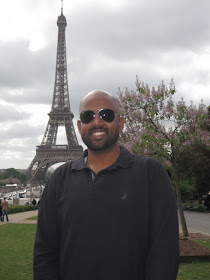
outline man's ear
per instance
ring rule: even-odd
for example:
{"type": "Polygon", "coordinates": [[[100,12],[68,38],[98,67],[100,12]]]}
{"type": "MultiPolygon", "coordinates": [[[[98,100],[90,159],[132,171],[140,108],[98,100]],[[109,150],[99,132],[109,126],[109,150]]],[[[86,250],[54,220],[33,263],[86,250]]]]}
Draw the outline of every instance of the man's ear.
{"type": "Polygon", "coordinates": [[[120,117],[119,122],[120,131],[121,133],[124,127],[124,118],[122,117],[120,117]]]}
{"type": "Polygon", "coordinates": [[[79,120],[77,120],[77,125],[80,135],[81,133],[81,121],[79,120]]]}

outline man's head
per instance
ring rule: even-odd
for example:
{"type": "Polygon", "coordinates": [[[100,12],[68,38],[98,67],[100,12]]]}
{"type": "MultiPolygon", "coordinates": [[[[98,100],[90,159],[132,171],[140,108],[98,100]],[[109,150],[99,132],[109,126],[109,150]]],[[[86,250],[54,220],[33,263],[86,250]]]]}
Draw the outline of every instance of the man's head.
{"type": "Polygon", "coordinates": [[[120,131],[123,129],[124,121],[122,117],[120,117],[120,105],[118,99],[111,94],[107,92],[100,90],[95,90],[86,95],[82,100],[80,104],[80,120],[77,121],[79,131],[81,135],[83,141],[87,146],[90,150],[97,151],[102,151],[112,147],[118,145],[117,141],[119,136],[120,131]],[[102,109],[108,109],[106,110],[100,110],[102,109]]]}

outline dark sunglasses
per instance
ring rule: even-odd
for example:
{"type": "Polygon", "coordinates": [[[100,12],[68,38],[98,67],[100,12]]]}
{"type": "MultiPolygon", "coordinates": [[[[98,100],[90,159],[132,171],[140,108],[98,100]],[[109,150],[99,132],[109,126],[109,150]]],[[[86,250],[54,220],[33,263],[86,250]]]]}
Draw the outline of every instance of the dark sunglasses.
{"type": "Polygon", "coordinates": [[[91,122],[95,117],[95,112],[98,111],[100,118],[104,120],[106,122],[112,122],[115,118],[115,112],[113,110],[109,109],[100,109],[98,110],[92,110],[82,111],[80,114],[80,119],[83,124],[87,124],[91,122]]]}

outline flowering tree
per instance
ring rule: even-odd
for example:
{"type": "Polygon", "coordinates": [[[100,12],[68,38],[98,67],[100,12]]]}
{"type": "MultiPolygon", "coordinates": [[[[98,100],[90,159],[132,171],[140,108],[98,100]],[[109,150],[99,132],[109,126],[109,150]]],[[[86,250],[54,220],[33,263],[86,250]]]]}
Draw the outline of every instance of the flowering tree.
{"type": "Polygon", "coordinates": [[[178,169],[176,157],[177,151],[181,151],[184,146],[189,146],[195,143],[201,143],[209,146],[210,137],[209,133],[204,128],[209,120],[206,106],[202,103],[197,107],[191,102],[190,106],[186,105],[183,99],[175,103],[172,98],[176,91],[173,80],[172,79],[168,90],[163,82],[163,80],[156,90],[155,88],[150,89],[148,85],[145,85],[136,77],[136,91],[130,91],[126,88],[124,94],[119,88],[119,97],[121,104],[121,113],[125,120],[125,128],[121,135],[120,142],[135,154],[141,154],[155,156],[160,158],[172,166],[174,177],[177,200],[183,232],[185,236],[189,236],[182,207],[178,173],[178,169]]]}

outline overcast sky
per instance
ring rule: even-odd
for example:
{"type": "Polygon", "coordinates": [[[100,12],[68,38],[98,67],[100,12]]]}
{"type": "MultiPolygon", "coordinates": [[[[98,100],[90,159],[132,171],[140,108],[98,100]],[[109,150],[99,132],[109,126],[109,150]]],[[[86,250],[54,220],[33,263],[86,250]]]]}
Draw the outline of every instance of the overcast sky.
{"type": "MultiPolygon", "coordinates": [[[[172,77],[175,82],[177,91],[175,99],[183,97],[188,105],[191,99],[197,105],[202,98],[205,105],[210,105],[210,22],[209,18],[210,4],[209,0],[108,0],[64,0],[63,7],[65,16],[67,20],[66,38],[69,90],[71,109],[74,114],[75,130],[78,117],[78,108],[80,100],[85,94],[94,89],[103,89],[117,95],[119,87],[123,88],[135,89],[136,74],[143,81],[151,86],[157,86],[162,79],[168,85],[172,77]]],[[[58,33],[57,18],[61,12],[61,0],[55,0],[11,0],[1,2],[0,17],[0,129],[1,133],[0,142],[0,168],[27,168],[35,155],[36,145],[40,145],[49,118],[48,114],[51,109],[54,83],[58,33]]],[[[58,144],[65,144],[62,136],[63,130],[59,129],[58,144]]],[[[77,133],[81,145],[81,139],[77,133]]]]}

